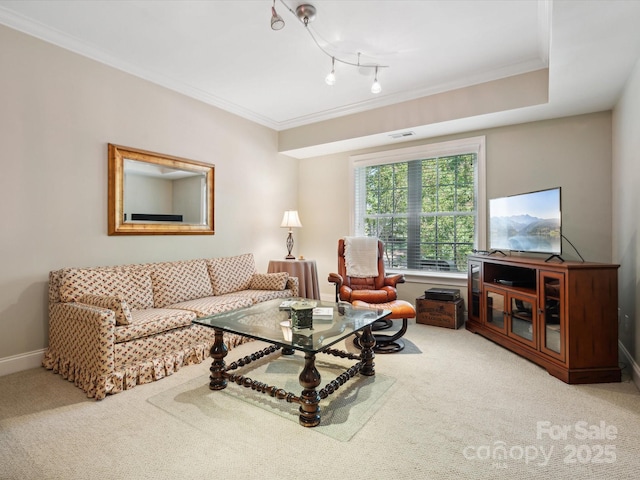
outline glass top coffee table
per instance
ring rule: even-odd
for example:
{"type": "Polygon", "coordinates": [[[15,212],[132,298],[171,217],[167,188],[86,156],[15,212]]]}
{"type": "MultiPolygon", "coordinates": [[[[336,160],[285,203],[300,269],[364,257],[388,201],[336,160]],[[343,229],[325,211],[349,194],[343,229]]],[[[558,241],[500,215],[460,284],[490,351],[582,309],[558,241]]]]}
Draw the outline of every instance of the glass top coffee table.
{"type": "Polygon", "coordinates": [[[317,426],[321,421],[319,402],[360,372],[364,376],[375,376],[373,348],[376,342],[370,330],[373,323],[390,315],[390,310],[353,307],[349,304],[338,304],[311,300],[316,306],[328,309],[325,315],[313,317],[312,328],[293,328],[291,320],[291,311],[287,304],[300,299],[277,299],[259,303],[252,306],[197,319],[193,323],[215,329],[215,339],[210,353],[213,360],[210,370],[210,390],[221,390],[226,388],[229,381],[291,403],[299,404],[300,424],[307,427],[317,426]],[[270,386],[235,373],[236,369],[281,350],[283,355],[293,355],[296,350],[304,353],[305,364],[298,378],[303,390],[299,396],[274,386],[270,386]],[[227,365],[224,359],[229,351],[223,341],[224,331],[270,343],[268,347],[227,365]],[[354,365],[318,391],[322,379],[315,365],[315,358],[317,353],[328,354],[357,361],[354,365]],[[331,348],[335,344],[352,335],[358,335],[361,352],[357,354],[331,348]]]}

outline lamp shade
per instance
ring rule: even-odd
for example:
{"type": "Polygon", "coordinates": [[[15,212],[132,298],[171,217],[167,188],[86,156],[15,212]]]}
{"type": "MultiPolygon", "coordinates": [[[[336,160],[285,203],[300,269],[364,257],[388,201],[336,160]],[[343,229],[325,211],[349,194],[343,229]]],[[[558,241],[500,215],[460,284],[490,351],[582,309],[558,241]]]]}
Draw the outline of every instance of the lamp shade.
{"type": "Polygon", "coordinates": [[[302,227],[298,214],[299,213],[295,210],[284,211],[284,215],[282,220],[281,227],[285,228],[286,227],[290,228],[295,227],[302,227]]]}

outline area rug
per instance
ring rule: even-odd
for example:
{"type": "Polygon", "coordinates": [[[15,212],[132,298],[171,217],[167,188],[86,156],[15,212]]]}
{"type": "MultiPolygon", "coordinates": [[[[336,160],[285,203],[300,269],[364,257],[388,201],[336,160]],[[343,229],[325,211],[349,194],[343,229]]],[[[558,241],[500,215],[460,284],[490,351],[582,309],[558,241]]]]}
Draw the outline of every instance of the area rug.
{"type": "MultiPolygon", "coordinates": [[[[239,421],[249,418],[259,425],[261,412],[278,415],[288,421],[299,423],[298,404],[287,402],[230,382],[225,390],[215,391],[209,390],[209,379],[206,374],[147,399],[152,405],[204,432],[215,434],[220,421],[226,415],[236,415],[239,421]]],[[[349,441],[366,423],[393,393],[391,389],[396,379],[376,373],[373,377],[357,375],[320,402],[321,416],[321,425],[308,429],[343,442],[349,441]]],[[[278,387],[299,396],[302,389],[297,379],[304,364],[304,358],[299,352],[292,356],[285,356],[278,353],[271,356],[271,361],[264,359],[244,367],[237,371],[254,380],[278,387]]],[[[354,362],[324,355],[317,355],[316,366],[322,378],[320,389],[351,366],[354,362]]]]}

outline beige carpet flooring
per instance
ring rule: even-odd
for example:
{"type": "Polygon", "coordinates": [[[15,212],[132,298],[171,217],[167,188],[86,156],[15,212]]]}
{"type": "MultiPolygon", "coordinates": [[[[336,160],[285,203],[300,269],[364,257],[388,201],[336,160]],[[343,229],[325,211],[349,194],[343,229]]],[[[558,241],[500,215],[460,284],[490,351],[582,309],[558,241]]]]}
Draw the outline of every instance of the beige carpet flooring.
{"type": "MultiPolygon", "coordinates": [[[[366,415],[347,405],[342,417],[359,422],[350,434],[340,437],[304,427],[263,405],[225,393],[217,399],[218,409],[196,398],[194,393],[213,394],[197,384],[208,375],[209,362],[184,368],[170,377],[96,402],[61,377],[40,368],[0,377],[0,479],[258,479],[376,479],[387,478],[418,479],[631,479],[640,476],[640,394],[626,374],[619,384],[568,385],[548,375],[546,371],[485,339],[465,331],[410,324],[404,353],[376,356],[376,373],[391,383],[376,396],[366,415]]],[[[364,394],[368,385],[357,378],[348,383],[350,395],[364,394]]],[[[234,359],[258,349],[254,342],[231,351],[227,359],[234,359]]],[[[326,418],[332,420],[331,405],[324,407],[326,418]]]]}

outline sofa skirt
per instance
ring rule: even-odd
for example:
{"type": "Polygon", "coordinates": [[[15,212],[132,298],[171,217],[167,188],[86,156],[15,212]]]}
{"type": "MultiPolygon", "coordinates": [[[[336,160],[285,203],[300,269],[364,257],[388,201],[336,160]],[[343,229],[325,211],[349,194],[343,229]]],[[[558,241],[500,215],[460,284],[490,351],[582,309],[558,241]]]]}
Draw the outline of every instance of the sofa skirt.
{"type": "MultiPolygon", "coordinates": [[[[133,341],[115,344],[115,366],[113,371],[105,374],[100,374],[84,369],[82,364],[78,364],[61,355],[57,355],[49,349],[45,353],[43,366],[54,371],[86,392],[87,396],[99,400],[103,399],[108,395],[115,394],[139,385],[159,380],[179,370],[182,366],[201,363],[207,358],[214,341],[214,329],[193,324],[192,325],[133,341]]],[[[225,333],[224,340],[229,350],[249,340],[238,335],[225,333]]]]}

